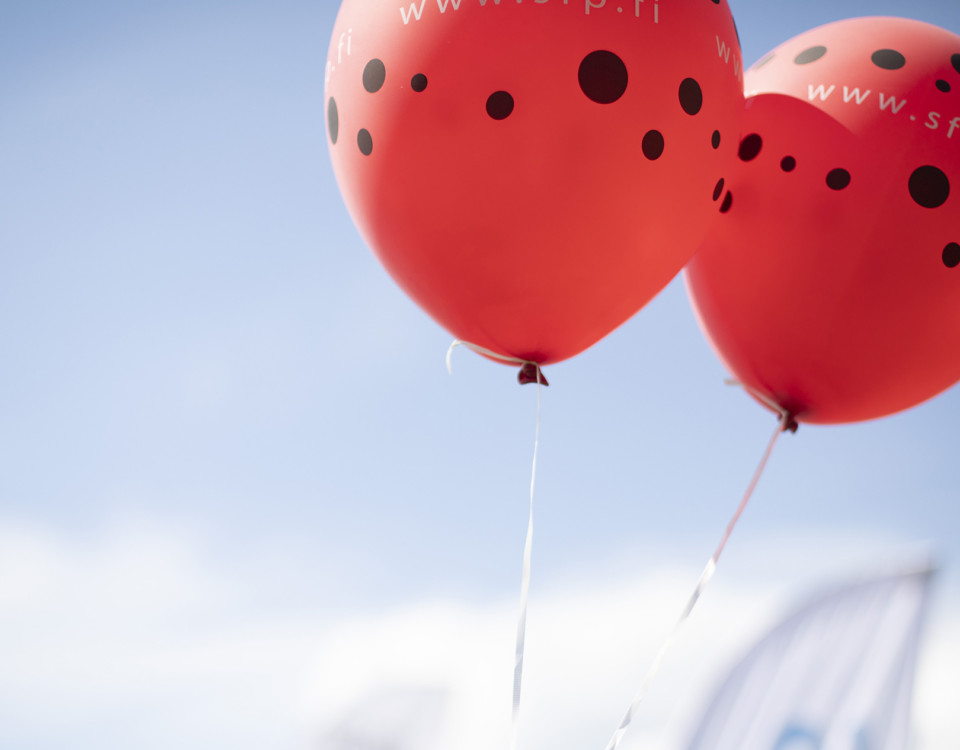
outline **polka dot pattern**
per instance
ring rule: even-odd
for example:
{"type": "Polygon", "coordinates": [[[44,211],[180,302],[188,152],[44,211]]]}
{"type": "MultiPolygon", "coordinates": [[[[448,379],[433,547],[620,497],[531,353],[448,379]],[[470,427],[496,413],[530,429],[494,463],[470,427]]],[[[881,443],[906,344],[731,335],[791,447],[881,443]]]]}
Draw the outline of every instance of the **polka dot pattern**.
{"type": "Polygon", "coordinates": [[[896,70],[902,68],[906,62],[905,58],[900,52],[890,49],[882,49],[874,52],[871,56],[871,61],[879,68],[890,70],[896,70]]]}
{"type": "Polygon", "coordinates": [[[374,58],[369,61],[365,66],[362,75],[362,80],[364,88],[370,93],[375,93],[381,89],[384,84],[386,76],[386,71],[384,63],[380,59],[374,58]]]}
{"type": "Polygon", "coordinates": [[[656,130],[650,130],[645,135],[642,141],[641,145],[644,156],[651,161],[658,159],[663,153],[665,146],[663,134],[656,130]]]}
{"type": "Polygon", "coordinates": [[[773,60],[777,56],[773,53],[769,53],[764,57],[752,66],[752,70],[756,70],[761,68],[766,65],[773,60]]]}
{"type": "Polygon", "coordinates": [[[328,131],[332,144],[336,145],[339,131],[339,120],[338,109],[334,98],[330,97],[328,101],[327,112],[328,131]]]}
{"type": "Polygon", "coordinates": [[[950,188],[949,181],[945,173],[935,166],[928,165],[917,168],[911,175],[908,184],[909,193],[915,202],[922,207],[931,208],[937,208],[945,203],[949,195],[950,188]]]}
{"type": "Polygon", "coordinates": [[[328,41],[320,102],[320,127],[328,127],[325,97],[335,97],[338,112],[337,145],[327,147],[346,208],[375,255],[400,285],[441,326],[468,338],[471,330],[488,347],[547,363],[564,360],[621,323],[621,319],[653,297],[699,247],[724,198],[710,201],[714,182],[730,173],[723,158],[735,159],[743,105],[742,65],[728,0],[684,0],[667,7],[667,0],[591,1],[585,11],[581,0],[488,0],[486,12],[473,0],[416,0],[380,7],[370,0],[344,0],[328,41]],[[497,222],[496,242],[484,244],[482,270],[456,247],[483,237],[491,221],[497,222]],[[534,300],[523,290],[537,284],[541,258],[571,260],[552,270],[552,283],[534,300]],[[449,294],[437,266],[472,278],[468,294],[449,294]],[[558,204],[578,209],[557,217],[558,204]],[[723,145],[711,147],[715,130],[723,145]],[[616,304],[601,304],[616,293],[616,304]]]}
{"type": "Polygon", "coordinates": [[[513,112],[515,105],[512,95],[503,90],[492,93],[488,98],[486,102],[486,109],[487,113],[492,119],[500,121],[505,119],[510,116],[513,112]]]}
{"type": "Polygon", "coordinates": [[[692,78],[686,78],[681,83],[679,89],[679,100],[682,108],[687,114],[692,116],[699,113],[703,104],[703,92],[698,82],[692,78]]]}
{"type": "MultiPolygon", "coordinates": [[[[949,197],[950,187],[948,176],[938,167],[928,165],[917,168],[911,175],[908,184],[909,193],[914,202],[924,208],[936,208],[943,205],[949,197]]],[[[876,50],[871,55],[870,60],[876,67],[886,70],[899,70],[907,64],[906,57],[897,50],[885,48],[876,50]]],[[[738,154],[741,160],[750,161],[757,157],[762,147],[762,137],[758,134],[749,134],[741,141],[738,154]]],[[[831,190],[838,191],[848,188],[852,179],[850,172],[842,168],[834,168],[826,175],[826,184],[831,190]]],[[[803,50],[793,59],[796,65],[806,65],[822,58],[827,52],[826,46],[818,45],[803,50]]],[[[949,268],[960,266],[960,243],[950,241],[942,251],[942,259],[945,266],[949,268]]],[[[780,169],[786,173],[793,172],[798,164],[793,156],[784,156],[780,162],[780,169]]],[[[952,83],[940,77],[935,82],[936,89],[944,93],[952,92],[952,83]]],[[[951,66],[960,74],[960,52],[951,56],[951,66]]],[[[723,191],[724,182],[722,178],[716,185],[713,196],[714,201],[718,200],[723,191]]],[[[760,68],[775,57],[771,52],[752,67],[760,68]]],[[[728,193],[720,210],[725,213],[729,210],[731,197],[728,193]]],[[[719,134],[715,132],[713,144],[716,149],[719,134]]]]}
{"type": "Polygon", "coordinates": [[[373,147],[373,141],[370,132],[365,129],[360,129],[357,136],[357,141],[359,149],[364,156],[368,156],[372,153],[373,147]]]}
{"type": "Polygon", "coordinates": [[[957,267],[960,263],[960,243],[952,242],[945,246],[942,255],[942,260],[945,266],[949,268],[957,267]]]}
{"type": "Polygon", "coordinates": [[[842,190],[850,184],[851,180],[851,175],[846,169],[840,168],[835,168],[828,173],[826,179],[826,183],[829,188],[836,191],[842,190]]]}
{"type": "Polygon", "coordinates": [[[597,50],[585,56],[579,67],[578,74],[578,82],[583,93],[592,101],[602,104],[610,104],[621,98],[625,92],[628,84],[628,74],[627,69],[621,58],[612,52],[604,50],[597,50]]]}
{"type": "Polygon", "coordinates": [[[807,49],[800,53],[794,58],[794,62],[799,65],[803,65],[811,63],[819,59],[825,55],[827,51],[827,47],[818,45],[807,49]]]}
{"type": "Polygon", "coordinates": [[[714,189],[713,194],[713,201],[718,201],[724,189],[725,182],[724,178],[720,178],[714,189]]]}
{"type": "Polygon", "coordinates": [[[836,417],[807,402],[806,383],[796,387],[796,367],[810,365],[811,383],[831,381],[838,361],[850,358],[850,383],[855,385],[907,352],[920,381],[937,368],[958,367],[940,351],[960,335],[960,319],[952,314],[960,271],[960,193],[951,195],[951,184],[960,181],[957,146],[960,133],[960,47],[954,34],[900,19],[862,19],[863,29],[837,24],[778,46],[776,56],[762,59],[745,78],[747,107],[738,133],[724,126],[724,153],[736,151],[738,168],[703,175],[709,178],[730,175],[730,182],[705,183],[695,198],[710,196],[721,213],[706,244],[687,268],[694,303],[706,311],[700,322],[708,336],[721,343],[720,355],[744,368],[733,377],[753,378],[783,403],[815,415],[810,421],[856,421],[839,397],[836,417]],[[808,318],[777,313],[779,288],[787,270],[803,277],[806,297],[837,295],[808,318]],[[838,314],[848,314],[851,325],[884,330],[883,340],[860,336],[836,341],[835,351],[824,357],[822,343],[836,333],[838,314]],[[779,357],[775,335],[793,333],[808,359],[779,357]],[[860,277],[856,285],[822,283],[838,274],[860,277]],[[732,188],[737,187],[737,212],[732,214],[732,188]],[[888,340],[899,335],[902,353],[888,340]]]}
{"type": "Polygon", "coordinates": [[[762,137],[758,134],[754,133],[748,135],[741,141],[738,152],[739,158],[743,161],[750,161],[757,157],[761,150],[762,146],[762,137]]]}

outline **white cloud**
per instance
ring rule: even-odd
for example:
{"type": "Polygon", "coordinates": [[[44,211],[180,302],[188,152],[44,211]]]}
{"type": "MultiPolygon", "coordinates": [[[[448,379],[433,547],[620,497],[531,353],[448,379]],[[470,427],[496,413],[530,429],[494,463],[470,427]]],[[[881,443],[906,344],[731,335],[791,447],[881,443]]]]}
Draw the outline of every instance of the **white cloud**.
{"type": "Polygon", "coordinates": [[[139,524],[123,524],[102,535],[95,543],[39,530],[3,526],[0,532],[0,717],[0,746],[141,747],[281,747],[272,739],[292,736],[296,729],[288,702],[298,692],[304,655],[315,649],[317,623],[271,622],[268,615],[252,621],[243,613],[242,598],[251,595],[223,576],[205,559],[194,533],[139,524]]]}
{"type": "MultiPolygon", "coordinates": [[[[466,599],[413,603],[405,607],[350,615],[325,612],[320,607],[256,608],[270,582],[298,574],[275,556],[246,562],[274,567],[257,578],[239,582],[209,553],[210,543],[193,530],[128,522],[84,543],[39,528],[0,528],[0,746],[96,748],[257,748],[345,750],[458,748],[464,750],[506,746],[510,728],[510,699],[517,602],[470,603],[466,599]]],[[[625,558],[584,570],[564,581],[533,582],[519,748],[603,747],[619,721],[650,662],[686,601],[699,569],[674,555],[650,550],[645,560],[625,558]]],[[[800,564],[808,539],[779,539],[777,552],[741,549],[720,572],[665,661],[624,742],[623,750],[678,750],[697,709],[723,669],[812,583],[834,584],[849,570],[851,539],[823,541],[816,566],[800,564]],[[770,560],[797,559],[796,568],[750,574],[770,560]]],[[[953,697],[960,693],[957,602],[941,598],[932,615],[916,690],[917,750],[947,750],[960,733],[953,697]]],[[[859,551],[888,549],[884,544],[859,541],[859,551]]]]}

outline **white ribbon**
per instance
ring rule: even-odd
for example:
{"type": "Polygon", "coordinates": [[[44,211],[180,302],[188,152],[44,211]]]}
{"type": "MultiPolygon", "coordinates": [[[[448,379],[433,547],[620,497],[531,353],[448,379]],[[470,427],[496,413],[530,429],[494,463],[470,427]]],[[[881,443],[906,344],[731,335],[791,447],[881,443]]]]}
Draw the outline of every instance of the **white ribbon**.
{"type": "Polygon", "coordinates": [[[512,733],[510,745],[511,750],[516,749],[519,727],[519,717],[525,644],[525,631],[531,572],[531,563],[534,514],[534,494],[541,419],[542,389],[539,366],[537,369],[537,407],[535,435],[529,495],[529,515],[524,547],[521,586],[520,615],[518,621],[516,641],[512,706],[512,733]]]}
{"type": "Polygon", "coordinates": [[[469,342],[463,340],[455,339],[448,348],[446,356],[446,364],[448,373],[452,375],[452,354],[455,348],[459,346],[464,346],[479,354],[495,359],[508,364],[516,364],[521,365],[531,364],[536,365],[536,363],[530,361],[501,354],[469,342]]]}
{"type": "Polygon", "coordinates": [[[769,442],[749,484],[716,549],[704,568],[688,601],[667,639],[661,646],[644,677],[640,687],[617,729],[608,744],[605,750],[616,750],[622,738],[644,698],[652,681],[659,670],[661,662],[677,638],[683,625],[689,617],[706,587],[714,574],[720,557],[730,537],[761,477],[780,434],[787,429],[791,423],[791,416],[780,407],[769,402],[772,408],[780,414],[777,427],[769,442]]]}
{"type": "Polygon", "coordinates": [[[524,546],[521,582],[520,611],[517,625],[512,702],[512,728],[510,744],[510,750],[516,748],[518,737],[525,643],[525,633],[531,573],[536,468],[539,444],[542,398],[542,385],[540,368],[536,363],[500,354],[463,340],[454,340],[448,349],[446,359],[447,371],[452,374],[452,353],[457,346],[464,346],[480,354],[496,359],[505,363],[522,365],[533,364],[536,372],[537,404],[535,434],[529,496],[529,507],[528,522],[524,546]]]}

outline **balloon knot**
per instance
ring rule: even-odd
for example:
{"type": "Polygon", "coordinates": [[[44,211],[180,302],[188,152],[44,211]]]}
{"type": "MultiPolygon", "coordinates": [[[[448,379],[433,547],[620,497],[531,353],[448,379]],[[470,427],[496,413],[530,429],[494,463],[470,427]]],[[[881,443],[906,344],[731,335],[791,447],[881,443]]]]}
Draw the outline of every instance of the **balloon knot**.
{"type": "Polygon", "coordinates": [[[782,432],[789,432],[794,434],[797,432],[799,425],[795,418],[788,412],[783,412],[781,418],[782,432]]]}
{"type": "Polygon", "coordinates": [[[526,362],[520,369],[517,376],[518,382],[522,385],[536,383],[547,387],[549,384],[538,365],[532,362],[526,362]]]}

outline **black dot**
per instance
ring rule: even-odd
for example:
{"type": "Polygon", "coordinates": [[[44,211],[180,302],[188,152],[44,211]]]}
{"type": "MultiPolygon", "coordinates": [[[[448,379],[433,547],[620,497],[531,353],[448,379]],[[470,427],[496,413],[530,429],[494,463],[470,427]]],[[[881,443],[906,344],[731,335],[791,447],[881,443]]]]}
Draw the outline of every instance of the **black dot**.
{"type": "Polygon", "coordinates": [[[725,182],[724,178],[720,178],[714,189],[713,194],[713,201],[717,201],[720,197],[721,193],[722,194],[725,182]]]}
{"type": "Polygon", "coordinates": [[[421,92],[426,89],[428,81],[427,77],[423,74],[418,73],[413,76],[411,80],[411,89],[416,92],[421,92]]]}
{"type": "Polygon", "coordinates": [[[605,50],[597,50],[587,55],[580,64],[578,74],[578,81],[581,89],[588,98],[597,103],[608,104],[616,101],[623,95],[627,87],[628,75],[626,67],[620,57],[613,53],[605,50]]]}
{"type": "Polygon", "coordinates": [[[841,190],[847,187],[851,181],[851,176],[849,172],[842,168],[837,168],[830,171],[826,178],[826,185],[833,190],[841,190]]]}
{"type": "Polygon", "coordinates": [[[952,242],[945,246],[942,255],[942,259],[945,266],[949,268],[952,268],[960,265],[960,244],[952,242]]]}
{"type": "Polygon", "coordinates": [[[753,70],[756,70],[764,66],[774,59],[775,55],[774,53],[770,53],[764,57],[760,60],[755,63],[752,67],[753,70]]]}
{"type": "Polygon", "coordinates": [[[686,78],[681,83],[679,89],[679,99],[681,106],[686,113],[690,115],[695,115],[701,110],[703,103],[703,95],[702,90],[698,82],[692,78],[686,78]]]}
{"type": "Polygon", "coordinates": [[[642,150],[645,157],[650,160],[657,160],[663,153],[665,144],[663,135],[658,130],[650,130],[644,136],[642,142],[642,150]]]}
{"type": "Polygon", "coordinates": [[[889,70],[895,70],[903,67],[906,61],[904,56],[900,53],[891,49],[882,49],[874,52],[871,56],[872,62],[878,67],[889,70]]]}
{"type": "Polygon", "coordinates": [[[960,53],[954,53],[951,58],[951,62],[955,70],[960,74],[960,53]]]}
{"type": "Polygon", "coordinates": [[[908,188],[911,196],[918,205],[928,208],[935,208],[940,206],[948,199],[950,188],[949,181],[945,173],[937,167],[926,165],[918,168],[910,175],[908,188]]]}
{"type": "Polygon", "coordinates": [[[720,213],[727,213],[730,209],[732,205],[732,194],[729,190],[725,196],[720,208],[720,213]]]}
{"type": "Polygon", "coordinates": [[[936,87],[942,92],[950,92],[951,88],[950,84],[946,80],[940,79],[936,81],[936,87]]]}
{"type": "Polygon", "coordinates": [[[713,3],[719,5],[720,1],[721,0],[712,0],[713,3]]]}
{"type": "Polygon", "coordinates": [[[790,156],[786,156],[781,160],[780,165],[781,169],[785,172],[792,172],[796,167],[796,161],[794,157],[790,156]]]}
{"type": "Polygon", "coordinates": [[[711,144],[714,150],[718,149],[720,145],[721,141],[721,135],[719,131],[715,130],[711,137],[711,144]]]}
{"type": "Polygon", "coordinates": [[[745,137],[740,144],[738,154],[739,158],[743,161],[751,161],[760,153],[762,146],[762,139],[759,134],[753,133],[745,137]]]}
{"type": "Polygon", "coordinates": [[[336,144],[338,138],[339,124],[338,109],[335,101],[333,97],[330,97],[328,101],[327,113],[328,127],[331,143],[336,144]]]}
{"type": "Polygon", "coordinates": [[[373,143],[371,134],[365,129],[360,129],[358,133],[357,140],[359,150],[365,155],[369,155],[372,153],[373,143]]]}
{"type": "Polygon", "coordinates": [[[799,65],[807,64],[815,61],[821,58],[827,51],[827,47],[819,45],[807,49],[800,53],[794,58],[794,62],[799,65]]]}
{"type": "Polygon", "coordinates": [[[362,74],[363,86],[368,92],[373,93],[378,92],[383,85],[385,80],[386,72],[384,64],[381,60],[374,58],[369,61],[365,66],[362,74]]]}
{"type": "Polygon", "coordinates": [[[495,120],[501,120],[505,119],[511,115],[515,106],[513,97],[507,91],[497,91],[489,96],[486,103],[486,110],[489,116],[495,120]]]}

